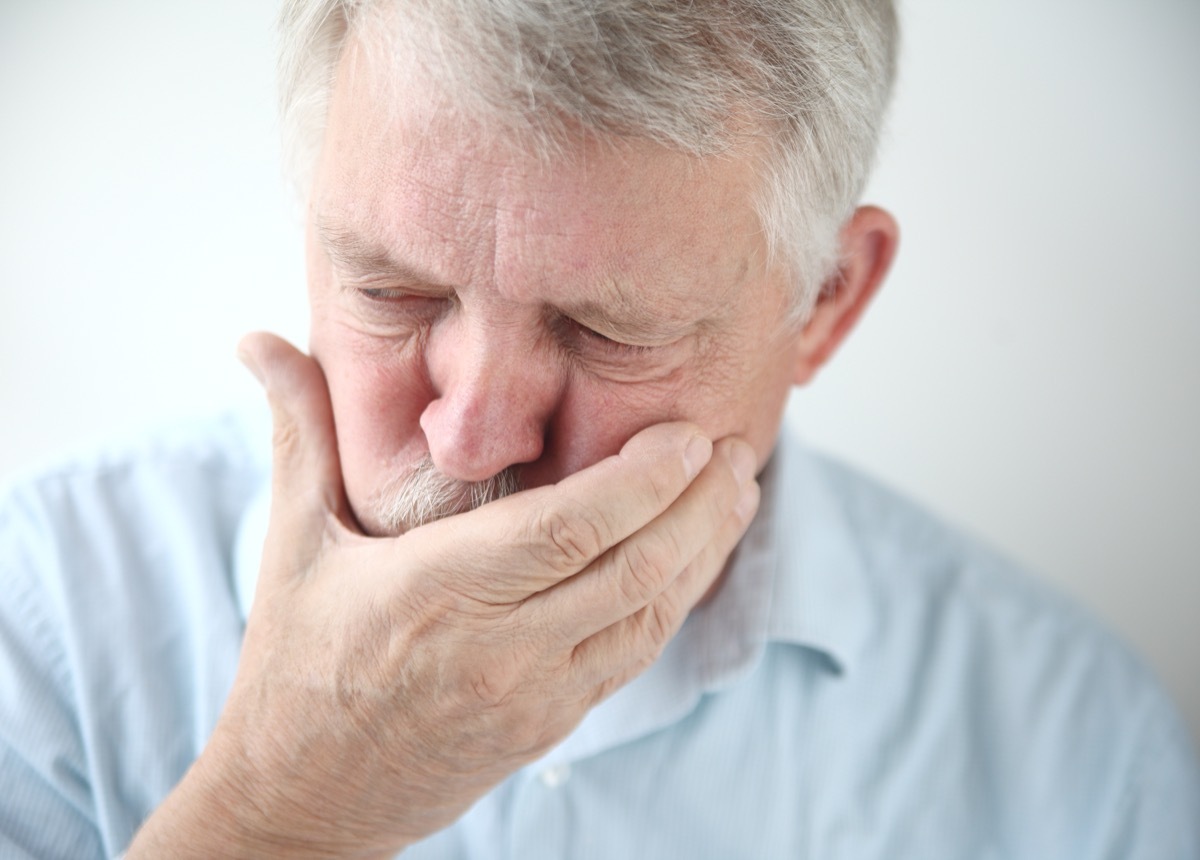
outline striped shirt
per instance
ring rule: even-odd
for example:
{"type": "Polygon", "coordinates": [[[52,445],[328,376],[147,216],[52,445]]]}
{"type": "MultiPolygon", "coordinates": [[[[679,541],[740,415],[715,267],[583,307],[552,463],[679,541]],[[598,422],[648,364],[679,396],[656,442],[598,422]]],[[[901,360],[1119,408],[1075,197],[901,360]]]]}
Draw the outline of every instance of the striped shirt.
{"type": "MultiPolygon", "coordinates": [[[[1087,615],[992,553],[879,485],[807,450],[785,431],[763,479],[763,504],[713,600],[696,610],[654,667],[591,712],[577,730],[541,760],[512,775],[452,826],[405,852],[405,858],[689,858],[1200,858],[1200,771],[1178,714],[1139,662],[1087,615]]],[[[175,429],[20,481],[0,499],[0,858],[115,857],[202,750],[233,680],[265,528],[269,431],[258,418],[229,417],[175,429]]]]}

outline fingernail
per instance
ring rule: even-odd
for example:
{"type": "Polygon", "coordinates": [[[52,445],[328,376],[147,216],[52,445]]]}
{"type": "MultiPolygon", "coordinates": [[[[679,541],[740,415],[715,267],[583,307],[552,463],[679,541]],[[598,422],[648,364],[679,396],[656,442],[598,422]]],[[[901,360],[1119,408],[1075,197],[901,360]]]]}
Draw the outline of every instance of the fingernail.
{"type": "Polygon", "coordinates": [[[261,369],[252,355],[248,352],[239,344],[236,354],[240,362],[253,374],[260,384],[265,384],[261,369]]]}
{"type": "Polygon", "coordinates": [[[737,503],[734,508],[734,512],[742,522],[748,524],[756,512],[760,501],[760,489],[757,481],[752,481],[744,487],[737,503]]]}
{"type": "Polygon", "coordinates": [[[690,440],[684,452],[686,473],[689,481],[697,476],[711,458],[712,450],[712,442],[704,436],[696,435],[690,440]]]}
{"type": "Polygon", "coordinates": [[[750,445],[739,440],[730,447],[729,456],[732,468],[739,484],[745,484],[752,479],[756,470],[757,460],[753,450],[750,445]]]}

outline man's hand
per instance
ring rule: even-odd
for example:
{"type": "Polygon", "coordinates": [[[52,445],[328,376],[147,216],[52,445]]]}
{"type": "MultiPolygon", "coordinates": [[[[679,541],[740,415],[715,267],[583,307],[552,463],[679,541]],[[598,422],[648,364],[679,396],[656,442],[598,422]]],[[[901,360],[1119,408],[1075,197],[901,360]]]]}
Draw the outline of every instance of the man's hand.
{"type": "Polygon", "coordinates": [[[591,707],[651,664],[719,574],[758,506],[754,454],[746,443],[728,438],[713,445],[691,424],[656,424],[633,437],[620,452],[551,486],[532,489],[393,538],[369,538],[357,531],[343,492],[328,391],[319,365],[276,337],[255,334],[242,343],[243,358],[264,384],[274,414],[275,459],[271,519],[257,591],[234,687],[209,745],[183,781],[141,831],[128,856],[385,857],[453,822],[494,785],[565,737],[591,707]]]}

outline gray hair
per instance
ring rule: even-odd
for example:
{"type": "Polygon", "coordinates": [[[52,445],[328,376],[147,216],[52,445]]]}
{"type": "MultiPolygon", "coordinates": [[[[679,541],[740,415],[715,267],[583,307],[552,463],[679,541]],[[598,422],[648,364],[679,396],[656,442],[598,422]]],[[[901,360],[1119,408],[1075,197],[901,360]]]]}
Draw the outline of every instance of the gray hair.
{"type": "Polygon", "coordinates": [[[341,50],[352,33],[367,32],[364,22],[395,14],[388,33],[390,49],[428,66],[453,96],[545,144],[568,140],[571,129],[649,140],[701,157],[727,151],[749,131],[766,139],[761,165],[762,185],[755,205],[771,254],[780,254],[791,267],[797,318],[804,318],[838,263],[838,233],[860,197],[873,159],[894,74],[898,23],[890,0],[473,0],[285,0],[281,17],[281,119],[289,167],[299,188],[305,191],[321,144],[329,95],[341,50]]]}
{"type": "Polygon", "coordinates": [[[395,478],[378,491],[370,502],[370,507],[379,527],[387,534],[397,535],[450,516],[472,510],[517,492],[523,488],[515,468],[506,468],[484,481],[468,482],[452,479],[439,472],[430,455],[426,454],[410,471],[395,478]]]}

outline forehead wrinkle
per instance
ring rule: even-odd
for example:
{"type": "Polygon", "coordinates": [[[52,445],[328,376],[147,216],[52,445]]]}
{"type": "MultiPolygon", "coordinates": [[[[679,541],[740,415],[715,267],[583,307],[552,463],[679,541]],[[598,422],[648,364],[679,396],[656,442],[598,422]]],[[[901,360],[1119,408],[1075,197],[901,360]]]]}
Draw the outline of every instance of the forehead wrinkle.
{"type": "Polygon", "coordinates": [[[636,341],[665,344],[686,336],[708,331],[737,305],[737,298],[750,271],[750,261],[742,257],[731,277],[714,276],[708,269],[699,277],[674,277],[659,270],[630,274],[620,273],[588,278],[588,295],[577,301],[564,302],[558,309],[577,321],[601,332],[636,341]]]}
{"type": "MultiPolygon", "coordinates": [[[[343,185],[356,185],[366,196],[346,199],[348,213],[367,217],[359,234],[343,245],[369,264],[394,266],[402,254],[447,277],[422,279],[435,283],[492,286],[511,299],[530,300],[580,316],[586,314],[648,330],[666,319],[668,325],[717,318],[735,301],[750,264],[744,256],[722,252],[719,231],[701,216],[709,208],[723,214],[725,199],[702,194],[698,205],[677,212],[679,224],[661,234],[637,215],[640,200],[654,201],[709,184],[710,173],[728,161],[684,158],[643,141],[586,137],[553,162],[539,161],[515,147],[497,146],[497,139],[472,126],[474,134],[458,136],[456,146],[447,150],[431,130],[440,127],[439,112],[426,109],[387,118],[383,128],[359,127],[342,153],[343,185]],[[379,153],[383,175],[365,174],[361,147],[379,153]],[[406,158],[391,158],[385,140],[404,139],[406,158]],[[638,170],[644,156],[650,166],[663,156],[673,156],[662,170],[638,170]],[[627,201],[620,211],[595,205],[597,200],[627,201]],[[606,163],[629,168],[610,177],[606,163]],[[592,239],[590,247],[577,246],[575,239],[592,239]],[[567,308],[571,295],[582,300],[567,308]],[[372,245],[370,226],[379,237],[372,245]]],[[[363,109],[362,100],[373,93],[356,89],[361,114],[374,117],[379,111],[363,109]]]]}
{"type": "Polygon", "coordinates": [[[386,248],[368,239],[358,232],[343,225],[323,214],[317,214],[313,220],[316,235],[331,258],[340,263],[357,268],[369,266],[384,268],[393,265],[392,255],[386,248]]]}
{"type": "Polygon", "coordinates": [[[319,215],[314,218],[314,228],[320,242],[334,262],[356,274],[381,274],[398,277],[406,281],[430,286],[450,288],[430,272],[407,260],[400,258],[384,246],[354,230],[341,225],[325,216],[319,215]]]}
{"type": "Polygon", "coordinates": [[[418,276],[418,271],[406,261],[398,259],[388,249],[355,230],[347,227],[324,215],[317,215],[313,220],[313,228],[317,234],[317,238],[335,263],[356,271],[377,272],[408,272],[418,276]]]}
{"type": "Polygon", "coordinates": [[[358,153],[344,146],[334,147],[336,155],[315,220],[332,247],[349,261],[403,268],[422,274],[422,280],[437,284],[466,284],[486,278],[487,259],[494,208],[478,190],[480,168],[469,159],[450,159],[428,149],[428,145],[418,139],[415,150],[397,154],[378,147],[379,155],[358,153]],[[372,164],[380,165],[374,174],[369,171],[372,164]]]}

